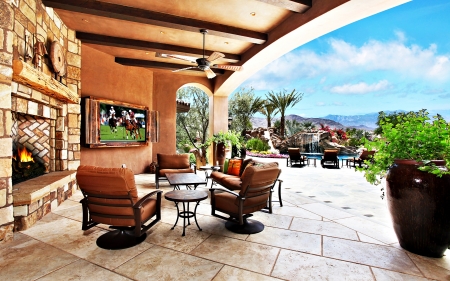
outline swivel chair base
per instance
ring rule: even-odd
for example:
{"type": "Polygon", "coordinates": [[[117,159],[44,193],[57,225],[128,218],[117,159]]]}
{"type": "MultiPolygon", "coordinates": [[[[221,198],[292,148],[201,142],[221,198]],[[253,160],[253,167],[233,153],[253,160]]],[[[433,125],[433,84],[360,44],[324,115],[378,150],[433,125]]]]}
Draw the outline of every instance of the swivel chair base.
{"type": "Polygon", "coordinates": [[[258,221],[245,219],[243,225],[240,225],[239,223],[231,221],[226,221],[225,226],[229,231],[240,234],[255,234],[260,232],[264,230],[264,224],[258,221]]]}
{"type": "Polygon", "coordinates": [[[108,232],[102,235],[97,239],[96,243],[98,247],[109,250],[116,250],[128,248],[135,246],[141,243],[146,239],[147,235],[146,232],[139,237],[134,236],[134,231],[130,230],[118,229],[117,230],[108,232]]]}

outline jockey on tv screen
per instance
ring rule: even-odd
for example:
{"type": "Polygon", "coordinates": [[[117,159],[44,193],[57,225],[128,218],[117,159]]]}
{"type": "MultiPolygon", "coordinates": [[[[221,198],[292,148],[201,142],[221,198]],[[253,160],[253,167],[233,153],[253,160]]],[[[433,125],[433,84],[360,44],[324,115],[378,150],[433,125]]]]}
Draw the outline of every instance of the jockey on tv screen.
{"type": "Polygon", "coordinates": [[[146,110],[142,110],[134,108],[127,107],[104,103],[100,103],[100,141],[146,141],[145,129],[147,117],[146,114],[146,110]]]}

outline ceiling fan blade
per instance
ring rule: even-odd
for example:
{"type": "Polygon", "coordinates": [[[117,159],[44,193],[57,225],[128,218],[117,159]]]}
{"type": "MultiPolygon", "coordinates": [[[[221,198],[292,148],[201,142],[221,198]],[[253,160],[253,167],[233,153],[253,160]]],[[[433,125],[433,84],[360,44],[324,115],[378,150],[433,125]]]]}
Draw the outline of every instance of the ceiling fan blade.
{"type": "Polygon", "coordinates": [[[191,60],[175,56],[176,55],[165,54],[163,57],[171,58],[180,60],[187,61],[193,63],[195,63],[195,61],[191,61],[191,60]]]}
{"type": "Polygon", "coordinates": [[[195,66],[191,66],[191,67],[182,68],[182,69],[173,70],[172,72],[178,72],[191,69],[193,68],[197,68],[195,66]]]}
{"type": "Polygon", "coordinates": [[[209,69],[206,69],[204,70],[206,74],[208,79],[211,79],[215,77],[216,75],[212,70],[208,68],[209,69]]]}
{"type": "Polygon", "coordinates": [[[225,55],[219,52],[213,52],[207,59],[207,61],[211,62],[217,59],[225,57],[225,55]]]}
{"type": "Polygon", "coordinates": [[[238,71],[242,70],[242,66],[226,65],[218,65],[216,64],[211,67],[216,68],[223,69],[233,71],[238,71]]]}

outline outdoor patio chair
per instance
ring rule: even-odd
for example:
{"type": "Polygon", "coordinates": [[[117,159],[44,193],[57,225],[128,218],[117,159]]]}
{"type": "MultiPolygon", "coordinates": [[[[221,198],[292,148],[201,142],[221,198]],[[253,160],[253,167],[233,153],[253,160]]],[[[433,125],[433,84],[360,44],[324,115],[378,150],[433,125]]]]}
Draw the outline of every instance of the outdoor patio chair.
{"type": "Polygon", "coordinates": [[[339,161],[338,154],[338,150],[324,150],[324,154],[322,157],[321,161],[321,165],[323,168],[327,165],[330,165],[335,168],[339,168],[339,161]]]}
{"type": "Polygon", "coordinates": [[[288,150],[289,158],[285,159],[287,160],[286,166],[287,164],[287,167],[291,166],[292,168],[292,164],[298,163],[304,166],[307,161],[307,157],[306,156],[302,156],[300,152],[300,148],[288,148],[288,150]]]}
{"type": "Polygon", "coordinates": [[[364,161],[368,160],[372,160],[375,153],[375,151],[373,151],[363,150],[359,156],[358,157],[354,157],[347,160],[347,165],[351,167],[355,167],[356,169],[356,164],[360,165],[358,166],[362,168],[362,164],[364,164],[364,161]]]}
{"type": "Polygon", "coordinates": [[[159,184],[161,180],[167,180],[166,173],[196,173],[196,164],[190,164],[189,159],[189,153],[184,154],[157,154],[157,162],[156,166],[155,177],[156,189],[159,189],[159,184]]]}
{"type": "Polygon", "coordinates": [[[250,234],[261,232],[264,228],[263,224],[255,220],[247,220],[252,216],[254,212],[267,208],[267,204],[269,204],[269,211],[271,214],[272,198],[272,189],[276,182],[281,172],[277,165],[273,163],[264,163],[266,164],[253,165],[246,168],[242,175],[242,187],[238,194],[234,191],[221,188],[211,188],[211,215],[227,220],[225,225],[227,229],[235,233],[250,234]],[[218,211],[229,215],[229,218],[215,213],[218,211]]]}
{"type": "Polygon", "coordinates": [[[100,248],[113,250],[128,248],[139,244],[145,240],[147,235],[147,230],[157,223],[161,218],[161,197],[162,191],[154,191],[140,198],[135,185],[134,175],[131,169],[125,168],[104,168],[92,166],[79,166],[76,176],[77,182],[84,198],[81,200],[83,213],[82,230],[87,230],[95,226],[100,223],[108,225],[116,231],[110,231],[100,236],[97,240],[97,244],[100,248]],[[155,219],[146,225],[153,216],[155,219]]]}

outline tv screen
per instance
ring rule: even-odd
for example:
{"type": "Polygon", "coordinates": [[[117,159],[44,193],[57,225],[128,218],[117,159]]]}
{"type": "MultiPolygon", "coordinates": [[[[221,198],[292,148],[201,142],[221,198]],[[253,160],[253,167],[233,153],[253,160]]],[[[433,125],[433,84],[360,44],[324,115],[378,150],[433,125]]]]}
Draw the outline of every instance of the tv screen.
{"type": "Polygon", "coordinates": [[[147,107],[139,105],[93,97],[86,97],[82,99],[82,114],[84,117],[84,122],[82,122],[82,135],[83,145],[92,148],[115,147],[123,147],[144,146],[148,145],[150,139],[153,142],[158,140],[158,112],[154,111],[149,111],[147,107]],[[153,132],[150,137],[149,131],[153,132]]]}
{"type": "Polygon", "coordinates": [[[100,142],[134,142],[136,141],[141,142],[146,142],[147,110],[144,110],[135,108],[100,102],[99,104],[100,108],[99,112],[100,132],[100,142]]]}

